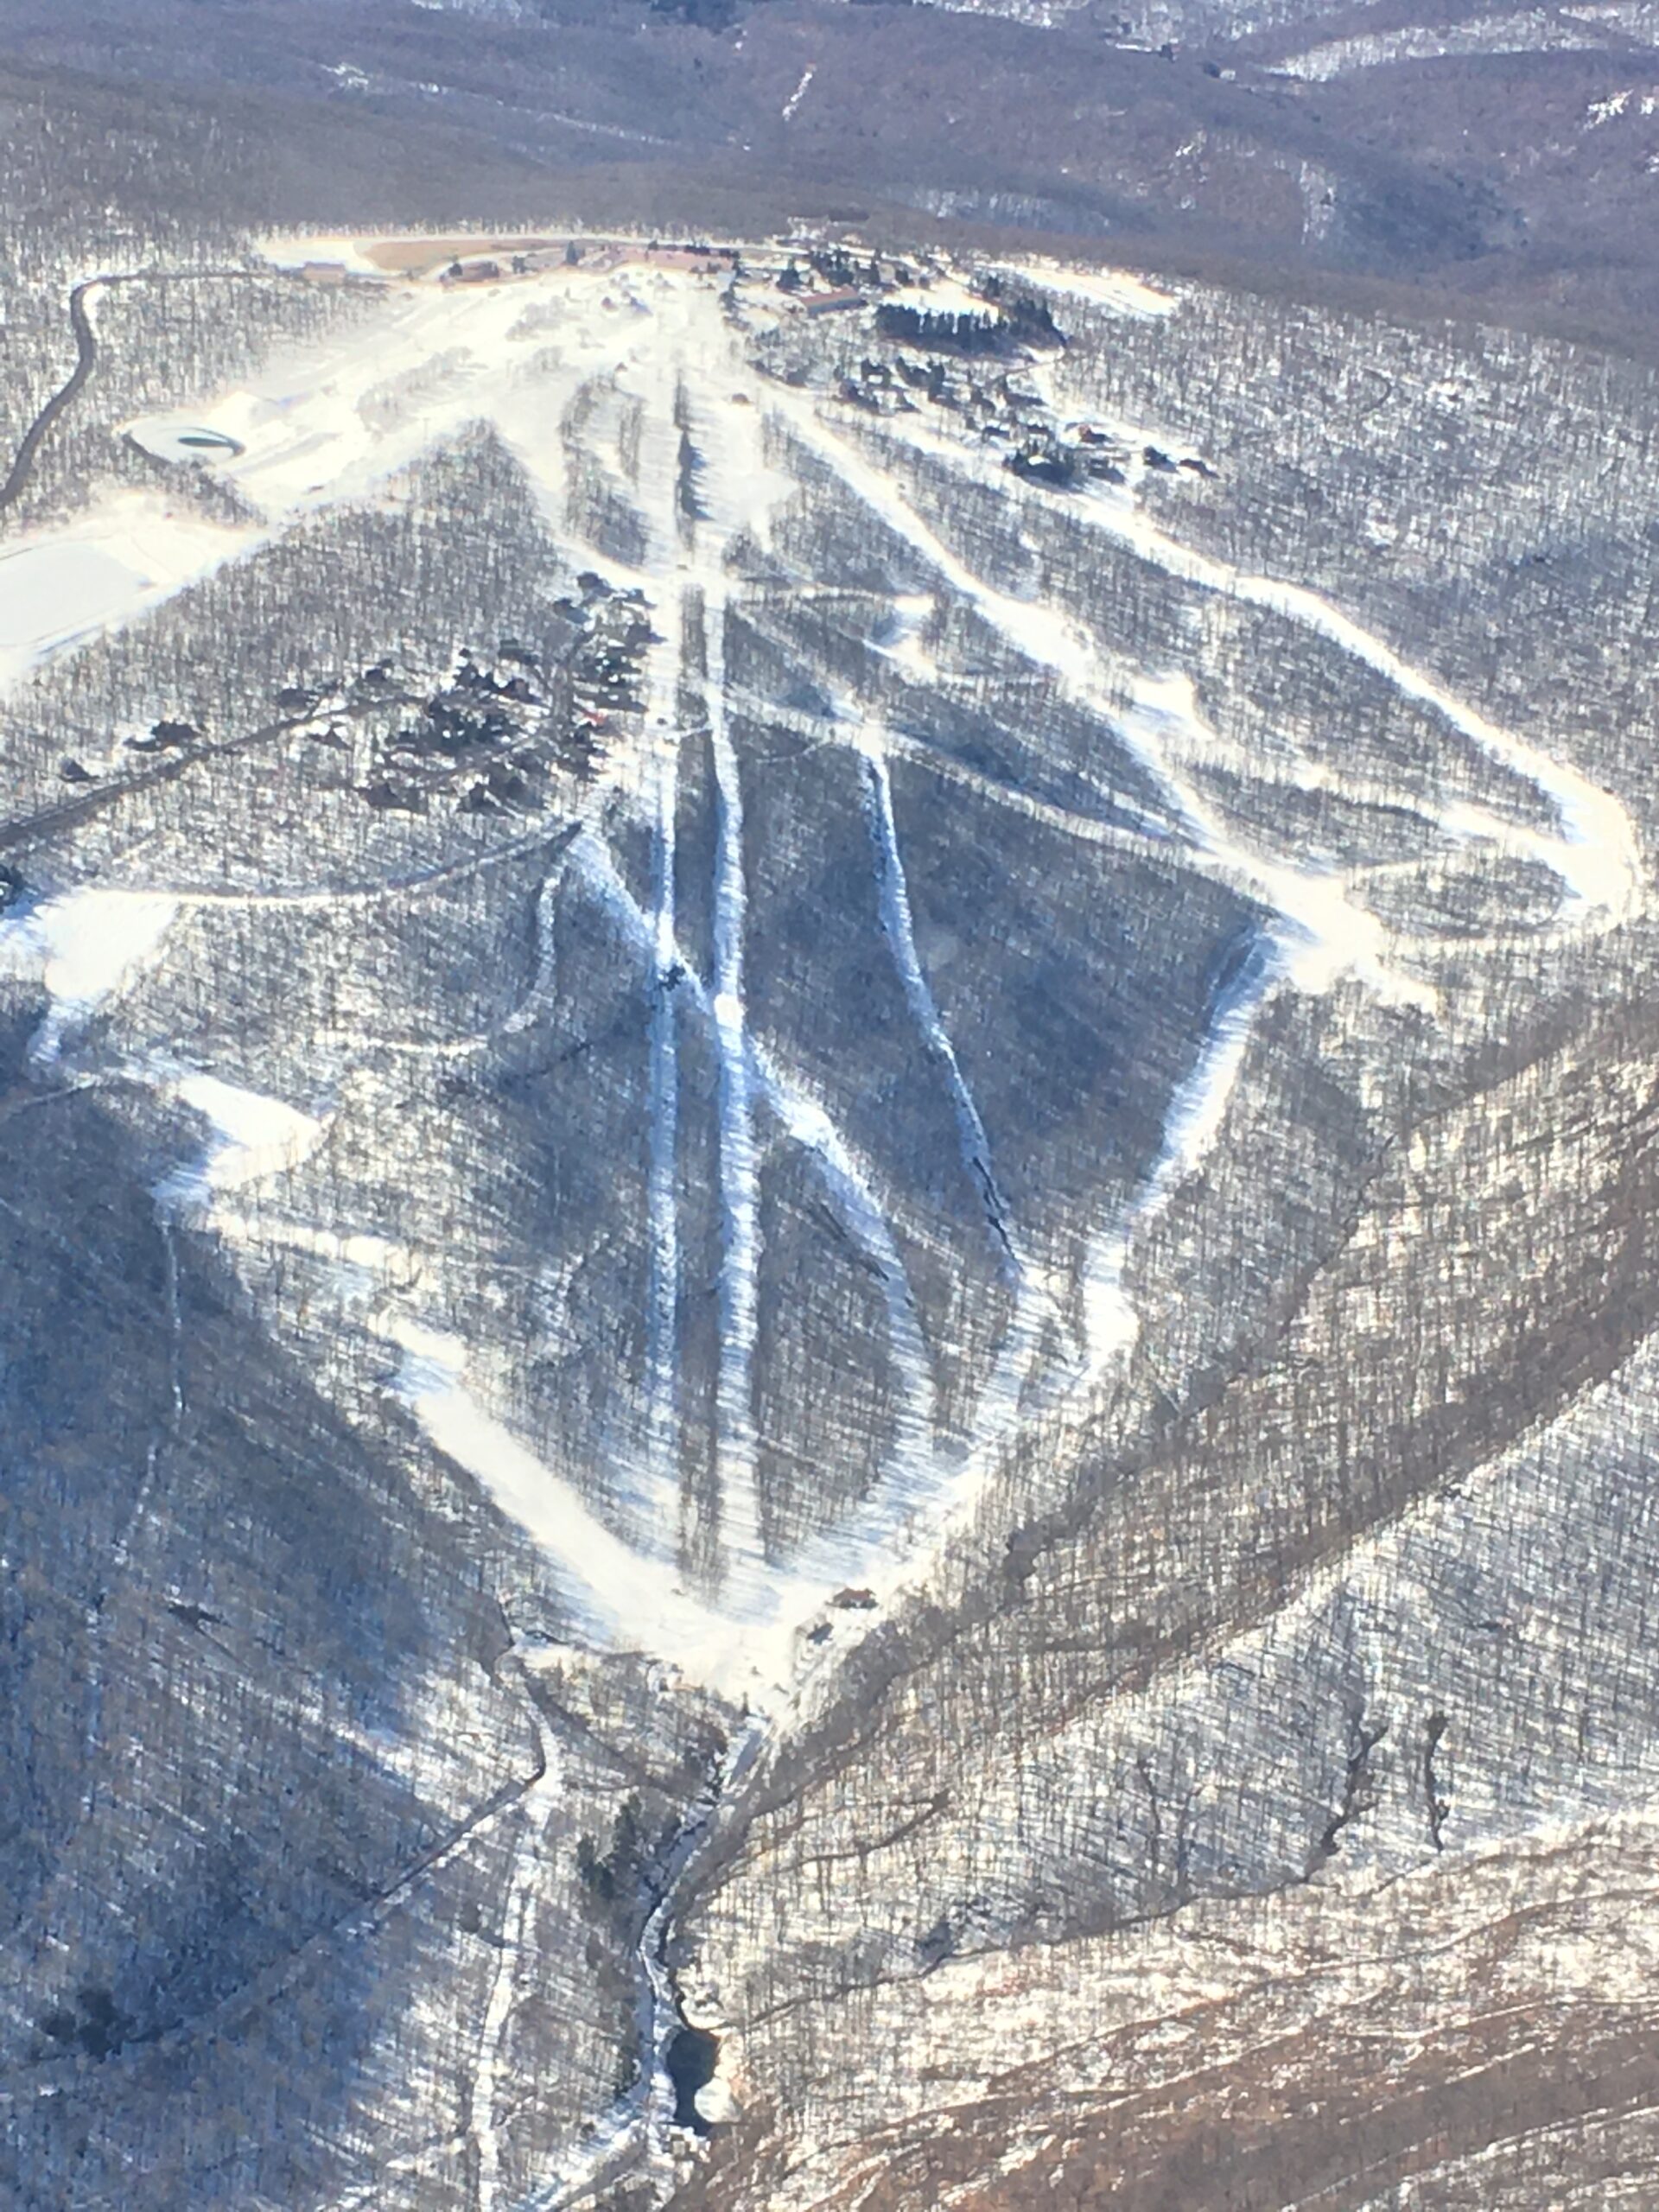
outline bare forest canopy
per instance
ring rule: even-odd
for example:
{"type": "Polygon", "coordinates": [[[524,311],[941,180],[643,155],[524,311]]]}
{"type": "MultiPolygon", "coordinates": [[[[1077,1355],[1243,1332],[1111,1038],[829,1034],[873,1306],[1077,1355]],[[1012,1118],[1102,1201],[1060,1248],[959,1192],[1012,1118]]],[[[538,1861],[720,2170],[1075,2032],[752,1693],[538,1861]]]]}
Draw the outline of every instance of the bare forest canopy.
{"type": "Polygon", "coordinates": [[[0,2145],[3,2212],[1592,2212],[1659,2203],[1659,446],[1652,0],[1503,15],[1500,0],[989,0],[957,9],[876,0],[9,0],[0,96],[0,2145]]]}
{"type": "Polygon", "coordinates": [[[1085,256],[1298,289],[1403,313],[1470,315],[1640,346],[1659,317],[1659,235],[1648,219],[1645,181],[1659,143],[1639,24],[1616,9],[1582,11],[1554,28],[1445,0],[1385,0],[1367,10],[1283,5],[1242,18],[1209,0],[951,8],[871,0],[519,0],[417,7],[410,0],[306,0],[278,9],[205,7],[192,0],[109,0],[93,14],[15,0],[0,89],[8,116],[9,202],[50,225],[80,200],[145,226],[468,224],[582,218],[767,235],[795,219],[848,224],[889,242],[1048,237],[1085,256]]]}

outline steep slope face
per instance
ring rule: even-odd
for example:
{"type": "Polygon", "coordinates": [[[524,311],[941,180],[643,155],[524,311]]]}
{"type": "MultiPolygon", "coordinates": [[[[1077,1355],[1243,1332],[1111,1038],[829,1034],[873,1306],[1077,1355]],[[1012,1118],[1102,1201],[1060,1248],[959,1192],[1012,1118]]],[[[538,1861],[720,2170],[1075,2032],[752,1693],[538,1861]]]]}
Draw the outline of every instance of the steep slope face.
{"type": "Polygon", "coordinates": [[[799,2008],[789,2119],[769,2103],[739,2126],[677,2203],[914,2207],[1249,2205],[1536,2207],[1639,2204],[1651,2193],[1653,1964],[1646,1942],[1628,1935],[1650,1897],[1651,1827],[1646,1815],[1540,1834],[1513,1852],[1441,1859],[1409,1889],[1325,1883],[1271,1898],[1199,1904],[1128,1941],[1090,1942],[1039,1954],[1013,1973],[1006,1959],[939,1966],[929,1978],[799,2008]]]}
{"type": "Polygon", "coordinates": [[[1544,1916],[1639,1853],[1653,1755],[1644,1493],[1654,1283],[1647,518],[1656,491],[1648,379],[1519,342],[1481,354],[1339,319],[1072,272],[520,239],[445,267],[430,240],[297,246],[364,272],[323,328],[240,382],[129,417],[156,488],[98,483],[69,520],[18,528],[9,575],[42,610],[0,702],[10,791],[0,963],[7,1014],[8,1802],[8,2183],[28,2205],[621,2205],[1078,2202],[1279,2202],[1477,2158],[1501,2133],[1470,2090],[1441,2129],[1420,2111],[1508,1989],[1531,2042],[1491,2048],[1540,2133],[1505,2158],[1568,2183],[1637,2151],[1635,2044],[1590,2001],[1605,1935],[1575,1965],[1506,1931],[1495,1895],[1544,1916]],[[1457,2002],[1405,2061],[1332,2057],[1408,2002],[1378,1968],[1395,1935],[1450,1967],[1457,2002]],[[1330,2107],[1292,2146],[1217,2140],[1281,2030],[1293,2044],[1272,2093],[1330,2107]],[[1586,2133],[1557,2056],[1593,2029],[1630,2094],[1586,2133]],[[53,594],[111,559],[100,633],[67,639],[53,594]],[[1217,2117],[1172,2114],[1205,2006],[1217,2117]],[[1336,2081],[1376,2086],[1376,2140],[1338,2126],[1336,2081]],[[715,2081],[690,2087],[683,2018],[718,2038],[715,2081]]]}

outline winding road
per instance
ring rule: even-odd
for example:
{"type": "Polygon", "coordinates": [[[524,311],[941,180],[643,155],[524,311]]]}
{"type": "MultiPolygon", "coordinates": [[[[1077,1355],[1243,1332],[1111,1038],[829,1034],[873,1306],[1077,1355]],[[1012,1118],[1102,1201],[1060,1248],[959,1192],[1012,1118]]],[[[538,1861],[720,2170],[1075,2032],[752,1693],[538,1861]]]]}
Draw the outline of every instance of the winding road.
{"type": "Polygon", "coordinates": [[[167,284],[209,281],[306,281],[296,272],[273,268],[222,268],[190,270],[138,270],[92,276],[77,283],[68,295],[67,313],[76,350],[75,364],[69,376],[48,399],[25,430],[0,490],[0,514],[16,502],[28,485],[40,451],[60,420],[73,404],[89,380],[97,365],[97,338],[87,302],[93,291],[139,283],[167,284]]]}
{"type": "Polygon", "coordinates": [[[16,501],[28,483],[37,454],[60,417],[68,410],[87,382],[96,365],[96,339],[86,306],[87,295],[100,283],[124,280],[114,278],[91,278],[75,286],[69,296],[68,313],[76,347],[76,363],[69,377],[48,400],[27,429],[0,492],[0,512],[16,501]]]}

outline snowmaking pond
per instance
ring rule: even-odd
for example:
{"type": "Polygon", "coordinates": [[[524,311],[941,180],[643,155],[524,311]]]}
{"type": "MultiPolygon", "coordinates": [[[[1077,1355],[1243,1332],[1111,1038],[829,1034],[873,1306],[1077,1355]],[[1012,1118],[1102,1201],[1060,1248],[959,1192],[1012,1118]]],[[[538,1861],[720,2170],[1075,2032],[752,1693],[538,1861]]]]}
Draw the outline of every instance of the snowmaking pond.
{"type": "Polygon", "coordinates": [[[126,435],[143,453],[163,461],[209,466],[234,459],[245,450],[241,443],[226,433],[179,416],[158,416],[141,419],[127,425],[126,435]]]}

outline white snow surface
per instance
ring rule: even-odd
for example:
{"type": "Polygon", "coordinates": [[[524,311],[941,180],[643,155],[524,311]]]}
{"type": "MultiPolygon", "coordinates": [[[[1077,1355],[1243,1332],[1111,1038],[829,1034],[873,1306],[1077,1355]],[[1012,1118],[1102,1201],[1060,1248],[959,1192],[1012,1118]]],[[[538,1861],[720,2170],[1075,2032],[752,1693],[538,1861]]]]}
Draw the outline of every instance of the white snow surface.
{"type": "Polygon", "coordinates": [[[689,1677],[737,1698],[774,1690],[787,1680],[793,1626],[783,1615],[780,1583],[768,1618],[741,1618],[713,1610],[690,1592],[674,1567],[643,1554],[613,1531],[575,1487],[483,1408],[465,1384],[468,1350],[459,1339],[424,1326],[392,1308],[380,1319],[380,1332],[404,1353],[396,1391],[434,1446],[475,1477],[499,1508],[531,1536],[563,1573],[566,1592],[588,1636],[607,1648],[651,1652],[665,1657],[689,1677]]]}
{"type": "Polygon", "coordinates": [[[1583,8],[1526,9],[1477,16],[1450,22],[1410,24],[1320,41],[1271,65],[1275,72],[1313,82],[1326,81],[1357,71],[1402,62],[1435,60],[1454,56],[1593,49],[1605,44],[1605,35],[1591,27],[1599,16],[1615,22],[1625,35],[1645,43],[1658,43],[1653,10],[1638,4],[1617,10],[1583,8]],[[1568,20],[1577,16],[1585,27],[1568,20]]]}
{"type": "Polygon", "coordinates": [[[64,893],[0,921],[0,972],[41,982],[48,995],[48,1009],[30,1046],[30,1058],[41,1065],[56,1062],[67,1036],[90,1020],[103,1002],[118,993],[154,957],[177,912],[177,902],[167,895],[92,887],[64,893]]]}
{"type": "Polygon", "coordinates": [[[11,683],[50,651],[129,621],[191,582],[247,549],[256,532],[205,521],[153,493],[129,490],[109,494],[73,524],[24,534],[0,554],[0,688],[11,683]]]}
{"type": "Polygon", "coordinates": [[[1156,1219],[1186,1179],[1200,1166],[1215,1143],[1242,1068],[1256,1014],[1281,978],[1281,966],[1272,959],[1260,958],[1241,988],[1224,998],[1216,1014],[1211,1032],[1185,1083],[1177,1090],[1166,1119],[1162,1147],[1147,1180],[1120,1226],[1100,1230],[1090,1238],[1084,1258],[1082,1312],[1089,1379],[1096,1378],[1140,1340],[1140,1318],[1123,1281],[1132,1244],[1156,1219]]]}
{"type": "MultiPolygon", "coordinates": [[[[1630,815],[1615,795],[1533,742],[1498,725],[1312,588],[1284,579],[1252,574],[1179,543],[1143,512],[1130,492],[1103,490],[1077,505],[1081,519],[1172,575],[1207,592],[1266,607],[1326,639],[1431,711],[1498,764],[1532,782],[1551,804],[1560,827],[1554,838],[1525,837],[1482,810],[1483,832],[1510,850],[1547,860],[1580,911],[1578,925],[1608,929],[1633,913],[1646,887],[1639,843],[1630,815]]],[[[1147,727],[1144,712],[1121,718],[1114,709],[1100,648],[1054,610],[998,590],[976,575],[906,500],[895,481],[791,392],[779,396],[804,438],[840,469],[845,481],[1031,659],[1056,671],[1077,696],[1130,734],[1147,727]]],[[[911,418],[887,425],[892,435],[966,474],[1007,487],[995,464],[911,418]]],[[[1192,680],[1163,672],[1141,676],[1139,706],[1166,724],[1191,723],[1192,680]]],[[[1252,854],[1247,870],[1260,877],[1264,862],[1252,854]]],[[[1459,808],[1463,835],[1471,826],[1471,810],[1459,808]]]]}
{"type": "MultiPolygon", "coordinates": [[[[400,498],[399,473],[473,421],[492,423],[522,461],[553,530],[568,542],[566,462],[554,425],[595,375],[645,408],[633,493],[655,525],[638,572],[592,553],[591,564],[652,601],[647,751],[635,793],[658,848],[649,893],[636,899],[591,822],[568,855],[656,976],[650,1048],[648,1449],[601,1503],[501,1416],[500,1354],[435,1329],[445,1260],[368,1229],[291,1219],[270,1189],[323,1140],[327,1108],[262,1096],[213,1071],[156,1059],[133,1072],[207,1126],[206,1142],[155,1187],[159,1213],[242,1250],[306,1255],[340,1318],[386,1348],[390,1395],[547,1560],[585,1646],[650,1655],[758,1716],[832,1693],[841,1624],[824,1605],[839,1586],[868,1587],[884,1611],[977,1507],[1030,1410],[1100,1388],[1138,1341],[1134,1259],[1147,1234],[1219,1142],[1262,1009],[1275,993],[1363,989],[1408,1021],[1437,1019],[1429,942],[1392,931],[1366,906],[1359,877],[1260,848],[1209,799],[1199,772],[1229,755],[1188,667],[1125,667],[1082,622],[995,587],[864,443],[810,393],[760,378],[722,317],[716,287],[688,273],[639,264],[560,270],[493,287],[388,283],[383,318],[324,344],[289,352],[188,417],[242,448],[212,459],[264,519],[238,531],[200,522],[154,493],[111,493],[71,525],[25,533],[0,556],[0,683],[75,637],[139,616],[192,580],[329,505],[400,498]],[[1166,1109],[1158,1155],[1126,1204],[1078,1191],[1082,1280],[1053,1284],[1032,1261],[995,1181],[995,1146],[918,954],[887,763],[916,743],[847,708],[815,737],[861,756],[877,908],[912,1026],[955,1116],[962,1159],[1006,1252],[1014,1308],[963,1441],[941,1440],[939,1391],[887,1191],[821,1099],[756,1035],[748,1008],[743,764],[728,728],[721,618],[734,573],[797,484],[772,460],[774,426],[797,438],[921,559],[926,587],[895,603],[887,661],[913,681],[939,679],[922,626],[955,596],[1116,734],[1158,792],[1163,817],[1126,828],[998,785],[997,801],[1096,843],[1171,854],[1255,902],[1260,933],[1166,1109]],[[798,1148],[827,1210],[882,1288],[897,1434],[879,1482],[842,1522],[781,1559],[763,1541],[753,1403],[758,1328],[759,1178],[766,1146],[798,1148]],[[721,1348],[718,1391],[719,1571],[703,1588],[683,1568],[676,1423],[680,1254],[675,1214],[679,1019],[700,1020],[718,1067],[721,1348]],[[718,800],[714,977],[706,990],[680,948],[675,894],[678,665],[684,605],[702,601],[709,671],[704,694],[718,800]],[[674,509],[677,405],[699,449],[702,520],[683,531],[674,509]],[[821,1649],[804,1642],[817,1620],[838,1628],[821,1649]]],[[[1647,885],[1632,824],[1615,795],[1462,699],[1402,652],[1298,582],[1244,572],[1179,543],[1144,512],[1134,486],[1077,499],[1078,521],[1203,592],[1269,608],[1351,657],[1548,800],[1554,824],[1522,830],[1474,802],[1418,792],[1408,802],[1440,831],[1553,869],[1562,886],[1561,933],[1604,931],[1639,909],[1647,885]]],[[[165,950],[168,926],[192,895],[90,887],[0,919],[0,972],[39,983],[48,1005],[30,1051],[39,1067],[165,950]]],[[[562,1781],[543,1730],[544,1772],[514,1814],[505,1942],[480,2028],[471,2127],[480,2205],[508,2199],[498,2105],[542,1830],[562,1781]]],[[[1019,262],[1020,277],[1116,315],[1168,317],[1180,299],[1125,272],[1019,262]]],[[[917,419],[888,430],[963,477],[1017,498],[993,461],[917,419]]],[[[359,241],[310,238],[271,251],[370,269],[359,241]]],[[[601,2163],[640,2117],[621,2106],[582,2155],[601,2163]]],[[[506,1026],[523,1025],[556,980],[543,946],[532,989],[506,1026]]],[[[972,780],[977,770],[928,755],[942,779],[972,780]]],[[[728,2109],[723,2076],[702,2094],[709,2118],[728,2109]]],[[[326,889],[250,896],[334,900],[326,889]]],[[[659,2067],[647,2118],[664,2123],[659,2067]]]]}
{"type": "Polygon", "coordinates": [[[785,122],[791,120],[798,109],[816,74],[813,66],[808,66],[803,72],[801,77],[781,109],[781,119],[785,122]]]}
{"type": "Polygon", "coordinates": [[[296,270],[308,264],[337,264],[353,273],[384,278],[385,273],[366,251],[376,243],[374,238],[345,233],[283,233],[269,234],[256,241],[257,250],[263,258],[279,269],[296,270]]]}
{"type": "Polygon", "coordinates": [[[188,1072],[169,1082],[163,1074],[159,1085],[208,1122],[213,1134],[200,1158],[174,1170],[156,1185],[156,1200],[167,1211],[212,1207],[218,1193],[239,1189],[301,1165],[321,1138],[325,1124],[316,1117],[283,1101],[228,1083],[207,1072],[188,1072]]]}
{"type": "Polygon", "coordinates": [[[1085,270],[1038,257],[1004,264],[1010,273],[1045,289],[1066,296],[1135,320],[1161,320],[1173,314],[1179,305],[1179,295],[1161,289],[1127,270],[1101,268],[1085,270]]]}

